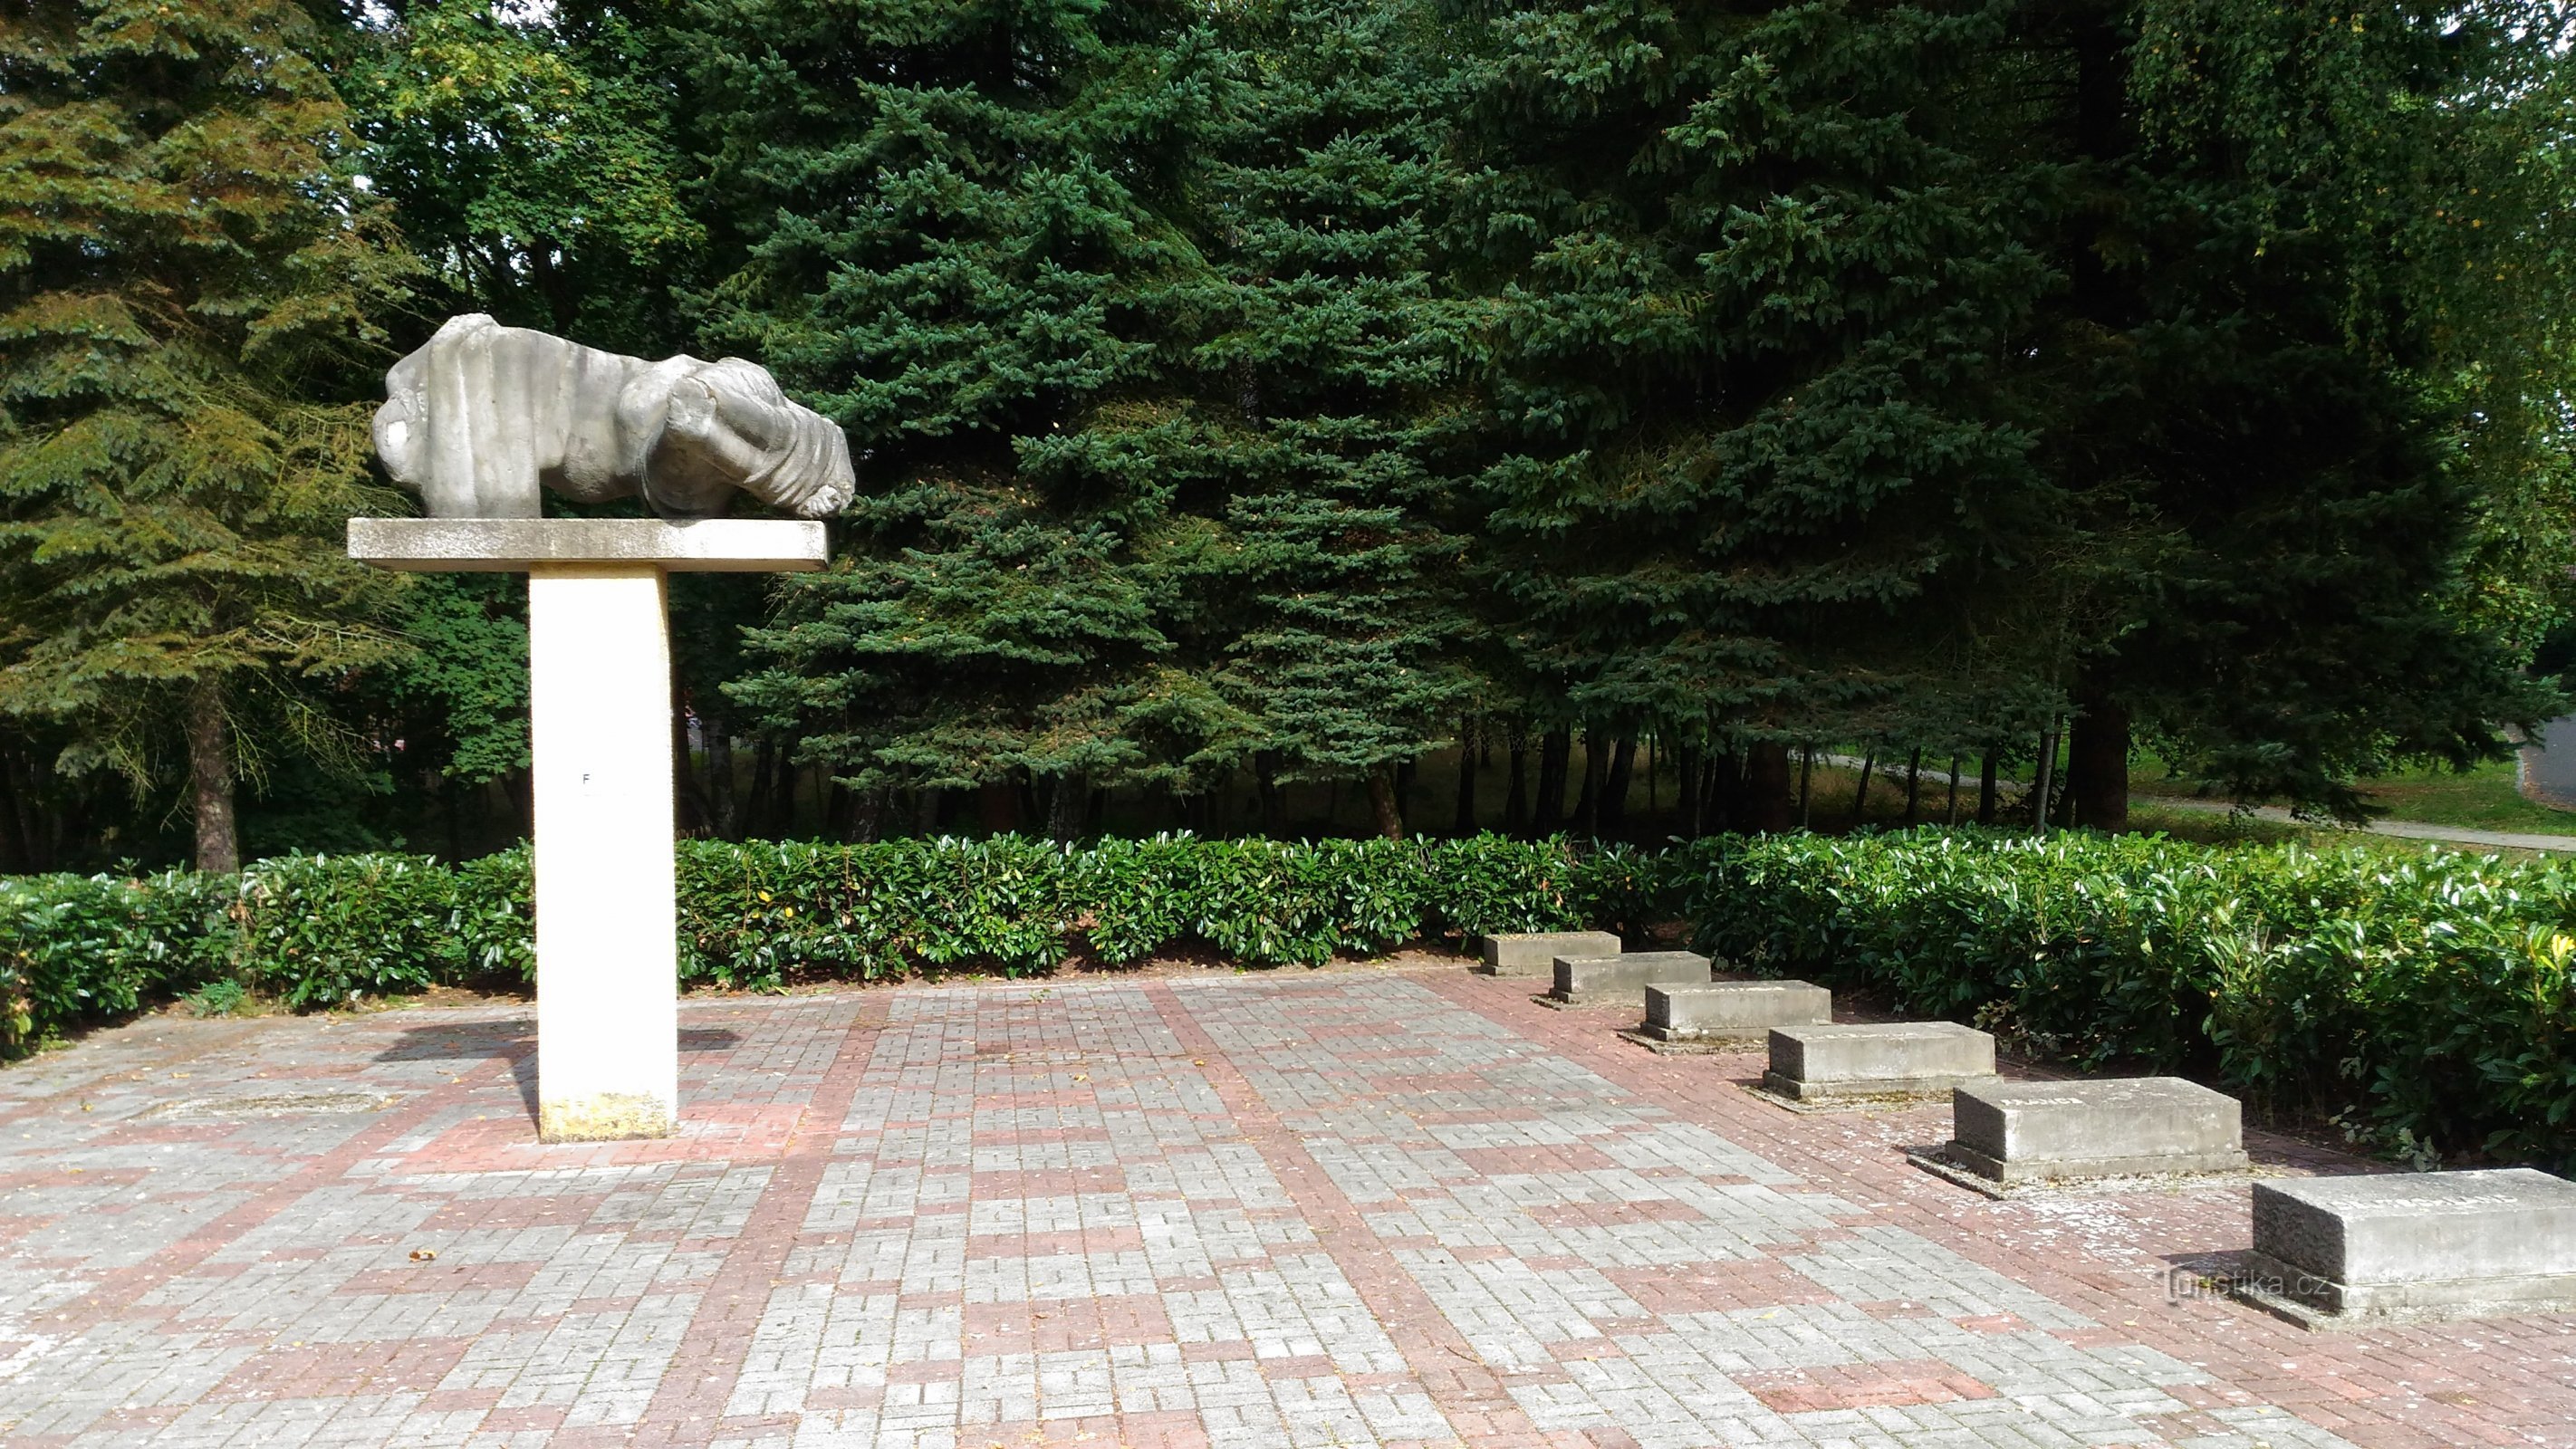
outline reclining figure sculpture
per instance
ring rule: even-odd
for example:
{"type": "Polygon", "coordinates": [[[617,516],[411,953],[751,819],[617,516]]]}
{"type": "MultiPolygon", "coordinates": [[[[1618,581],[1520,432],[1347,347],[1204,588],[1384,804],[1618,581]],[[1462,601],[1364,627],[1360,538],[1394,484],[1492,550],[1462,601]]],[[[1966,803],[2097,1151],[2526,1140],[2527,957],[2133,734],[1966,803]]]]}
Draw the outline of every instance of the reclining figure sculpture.
{"type": "Polygon", "coordinates": [[[583,503],[638,496],[659,516],[676,520],[720,516],[736,490],[802,518],[834,514],[850,500],[856,484],[845,438],[837,425],[785,397],[766,369],[733,357],[710,363],[684,355],[657,362],[596,350],[539,331],[501,326],[485,314],[452,317],[427,344],[400,360],[386,375],[387,400],[373,418],[374,443],[395,480],[421,494],[428,515],[441,518],[533,518],[542,516],[541,487],[583,503]]]}

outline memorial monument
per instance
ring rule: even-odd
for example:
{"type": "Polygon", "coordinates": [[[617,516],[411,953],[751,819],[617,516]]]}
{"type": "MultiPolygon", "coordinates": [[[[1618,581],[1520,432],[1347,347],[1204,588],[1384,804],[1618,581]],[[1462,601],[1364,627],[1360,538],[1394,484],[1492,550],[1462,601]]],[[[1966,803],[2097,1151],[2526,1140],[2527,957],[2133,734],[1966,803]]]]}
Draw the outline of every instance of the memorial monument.
{"type": "Polygon", "coordinates": [[[374,441],[393,479],[420,494],[427,517],[350,520],[350,556],[390,569],[528,572],[540,1135],[547,1142],[667,1136],[677,1123],[675,827],[666,578],[670,571],[817,570],[826,559],[823,518],[847,504],[856,482],[840,428],[784,396],[766,370],[739,359],[645,362],[476,315],[455,317],[390,371],[374,441]],[[546,491],[586,503],[639,498],[654,518],[545,518],[546,491]],[[723,518],[738,492],[799,519],[723,518]]]}

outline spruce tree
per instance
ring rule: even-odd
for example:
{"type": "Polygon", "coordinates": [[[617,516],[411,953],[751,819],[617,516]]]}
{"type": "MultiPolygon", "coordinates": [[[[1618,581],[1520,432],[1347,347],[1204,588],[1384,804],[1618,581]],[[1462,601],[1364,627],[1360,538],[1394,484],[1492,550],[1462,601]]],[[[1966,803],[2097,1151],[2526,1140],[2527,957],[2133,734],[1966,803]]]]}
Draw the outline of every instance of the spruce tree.
{"type": "Polygon", "coordinates": [[[2031,463],[2031,432],[2011,415],[2009,360],[2053,278],[2029,240],[2058,168],[1995,143],[1993,72],[2013,14],[2011,5],[1671,7],[1610,3],[1496,8],[1466,30],[1465,158],[1474,179],[1457,220],[1460,281],[1491,300],[1483,353],[1491,444],[1479,480],[1490,544],[1480,564],[1535,709],[1613,737],[1651,730],[1718,753],[1741,819],[1775,827],[1789,819],[1787,747],[1893,732],[1896,718],[1957,713],[1938,701],[2027,675],[2028,640],[2000,638],[1995,622],[2028,606],[2012,576],[2017,557],[2054,511],[2053,488],[2031,463]]]}
{"type": "Polygon", "coordinates": [[[1448,72],[1430,7],[1328,0],[1238,10],[1226,38],[1246,54],[1248,80],[1205,184],[1205,249],[1220,277],[1220,323],[1189,359],[1213,448],[1231,491],[1221,521],[1233,564],[1219,687],[1247,711],[1274,779],[1361,779],[1380,833],[1402,835],[1395,773],[1455,731],[1457,711],[1477,692],[1460,561],[1473,543],[1459,531],[1453,461],[1466,408],[1460,373],[1469,313],[1445,293],[1436,226],[1456,187],[1447,144],[1448,72]]]}
{"type": "Polygon", "coordinates": [[[712,243],[732,270],[694,302],[708,344],[762,359],[792,391],[847,426],[863,477],[834,569],[788,582],[756,646],[773,665],[735,688],[746,705],[802,727],[804,751],[862,798],[1030,780],[1060,834],[1080,829],[1093,788],[1126,781],[1198,789],[1247,754],[1253,725],[1204,669],[1224,493],[1205,451],[1205,428],[1167,377],[1209,278],[1190,236],[1188,176],[1223,77],[1192,6],[1047,3],[1001,8],[906,4],[861,11],[750,3],[708,7],[694,51],[713,214],[712,243]]]}
{"type": "Polygon", "coordinates": [[[388,658],[396,646],[368,623],[386,582],[344,558],[340,529],[365,474],[368,404],[341,391],[379,366],[370,317],[403,274],[375,207],[346,165],[345,111],[313,55],[330,39],[296,3],[138,6],[55,0],[16,7],[0,26],[0,663],[0,712],[78,721],[82,742],[60,756],[62,769],[111,766],[142,787],[180,765],[201,869],[230,870],[238,863],[235,788],[279,748],[330,753],[345,742],[315,696],[351,670],[388,658]]]}

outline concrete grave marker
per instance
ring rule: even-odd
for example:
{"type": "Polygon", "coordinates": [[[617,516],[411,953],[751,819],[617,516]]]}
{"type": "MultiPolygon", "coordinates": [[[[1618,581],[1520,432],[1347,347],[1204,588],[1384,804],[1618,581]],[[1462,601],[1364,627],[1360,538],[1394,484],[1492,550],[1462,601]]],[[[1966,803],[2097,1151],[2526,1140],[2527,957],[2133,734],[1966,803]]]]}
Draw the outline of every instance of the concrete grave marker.
{"type": "Polygon", "coordinates": [[[1554,959],[1560,956],[1585,957],[1616,956],[1623,948],[1619,936],[1604,932],[1557,932],[1553,933],[1516,933],[1488,935],[1481,939],[1483,970],[1488,974],[1505,977],[1542,977],[1550,974],[1554,959]]]}
{"type": "Polygon", "coordinates": [[[1824,1102],[1934,1095],[1995,1077],[1995,1045],[1991,1035],[1952,1022],[1935,1022],[1848,1024],[1773,1028],[1768,1035],[1769,1063],[1762,1086],[1777,1096],[1801,1102],[1824,1102]]]}
{"type": "Polygon", "coordinates": [[[1662,983],[1707,983],[1712,977],[1710,958],[1689,952],[1641,952],[1599,957],[1557,957],[1553,962],[1553,983],[1548,999],[1564,1006],[1589,1006],[1634,999],[1645,986],[1662,983]]]}
{"type": "Polygon", "coordinates": [[[2176,1077],[2081,1081],[1994,1081],[1958,1086],[1953,1092],[1954,1136],[1945,1153],[1954,1162],[1998,1183],[2241,1170],[2248,1164],[2241,1137],[2241,1106],[2235,1099],[2176,1077]]]}
{"type": "Polygon", "coordinates": [[[2237,1291],[2311,1325],[2395,1318],[2472,1316],[2576,1309],[2576,1183],[2528,1168],[2258,1181],[2252,1188],[2253,1251],[2237,1291]]]}
{"type": "Polygon", "coordinates": [[[1645,986],[1645,1016],[1637,1034],[1652,1041],[1671,1043],[1757,1043],[1765,1040],[1772,1027],[1819,1025],[1831,1023],[1831,993],[1824,988],[1799,980],[1769,980],[1765,981],[1656,983],[1645,986]]]}
{"type": "Polygon", "coordinates": [[[817,521],[719,519],[735,491],[813,518],[838,510],[856,486],[840,429],[785,397],[764,370],[738,359],[643,362],[475,316],[455,318],[392,370],[374,428],[379,451],[396,480],[420,493],[431,517],[349,521],[350,556],[396,569],[528,572],[540,1138],[549,1142],[667,1136],[677,1124],[676,912],[671,680],[665,598],[669,571],[819,570],[827,559],[824,525],[817,521]],[[640,497],[656,518],[548,519],[541,516],[545,489],[587,501],[640,497]]]}

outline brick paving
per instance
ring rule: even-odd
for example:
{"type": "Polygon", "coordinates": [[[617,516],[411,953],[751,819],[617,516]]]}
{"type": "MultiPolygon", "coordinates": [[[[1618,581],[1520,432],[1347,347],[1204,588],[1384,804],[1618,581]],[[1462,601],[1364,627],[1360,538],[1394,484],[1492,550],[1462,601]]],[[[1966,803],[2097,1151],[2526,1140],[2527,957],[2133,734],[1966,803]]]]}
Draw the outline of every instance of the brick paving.
{"type": "MultiPolygon", "coordinates": [[[[685,1134],[668,1142],[540,1147],[529,1128],[530,1018],[511,1007],[232,1022],[152,1018],[0,1072],[0,1444],[249,1445],[1183,1446],[1978,1446],[2576,1446],[2576,1317],[2310,1335],[2226,1301],[2167,1294],[2173,1258],[2246,1245],[2243,1186],[1990,1201],[1904,1165],[1900,1148],[1946,1136],[1944,1110],[1796,1116],[1743,1093],[1752,1057],[1653,1057],[1613,1038],[1621,1013],[1540,1010],[1520,984],[1444,969],[905,989],[684,1006],[685,1134]]],[[[2272,1141],[2257,1157],[2346,1171],[2272,1141]]]]}

